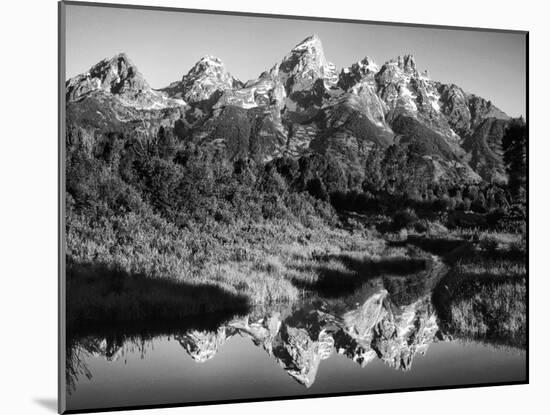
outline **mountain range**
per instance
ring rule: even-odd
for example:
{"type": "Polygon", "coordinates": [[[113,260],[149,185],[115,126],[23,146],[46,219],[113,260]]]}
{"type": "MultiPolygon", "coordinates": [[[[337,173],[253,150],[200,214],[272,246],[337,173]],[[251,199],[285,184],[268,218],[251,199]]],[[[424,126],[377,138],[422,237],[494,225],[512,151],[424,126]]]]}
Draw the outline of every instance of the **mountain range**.
{"type": "Polygon", "coordinates": [[[298,159],[321,156],[336,162],[348,176],[361,178],[369,154],[374,147],[385,149],[393,145],[414,145],[432,181],[493,182],[506,182],[506,176],[502,156],[501,141],[511,118],[486,99],[465,91],[457,85],[438,82],[431,79],[426,71],[420,71],[413,55],[400,56],[379,66],[368,56],[339,71],[325,56],[321,40],[314,34],[302,41],[277,63],[253,80],[242,82],[231,75],[219,58],[204,56],[182,78],[161,89],[152,88],[133,62],[123,53],[97,63],[86,73],[75,76],[66,82],[67,118],[68,128],[76,128],[91,140],[98,136],[115,133],[130,134],[142,140],[154,140],[161,131],[169,131],[179,140],[192,143],[207,151],[212,150],[232,161],[246,158],[265,163],[284,157],[298,159]]]}

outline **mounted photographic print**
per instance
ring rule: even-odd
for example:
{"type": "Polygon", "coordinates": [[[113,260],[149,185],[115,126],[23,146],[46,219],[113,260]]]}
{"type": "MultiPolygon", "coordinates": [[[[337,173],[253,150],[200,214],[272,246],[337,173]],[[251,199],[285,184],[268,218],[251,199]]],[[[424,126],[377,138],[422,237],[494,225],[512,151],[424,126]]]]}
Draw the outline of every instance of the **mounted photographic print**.
{"type": "Polygon", "coordinates": [[[528,311],[527,235],[528,183],[527,32],[343,20],[76,2],[59,3],[60,199],[60,412],[71,412],[158,407],[527,383],[528,311]]]}

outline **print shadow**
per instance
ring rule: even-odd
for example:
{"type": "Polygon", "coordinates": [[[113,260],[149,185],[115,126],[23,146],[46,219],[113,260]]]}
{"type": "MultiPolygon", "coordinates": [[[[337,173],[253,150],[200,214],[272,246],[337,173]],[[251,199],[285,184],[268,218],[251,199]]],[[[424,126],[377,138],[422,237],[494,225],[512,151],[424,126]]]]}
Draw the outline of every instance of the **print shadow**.
{"type": "Polygon", "coordinates": [[[35,398],[34,401],[36,404],[41,406],[51,412],[56,413],[58,408],[57,405],[57,399],[53,398],[35,398]]]}

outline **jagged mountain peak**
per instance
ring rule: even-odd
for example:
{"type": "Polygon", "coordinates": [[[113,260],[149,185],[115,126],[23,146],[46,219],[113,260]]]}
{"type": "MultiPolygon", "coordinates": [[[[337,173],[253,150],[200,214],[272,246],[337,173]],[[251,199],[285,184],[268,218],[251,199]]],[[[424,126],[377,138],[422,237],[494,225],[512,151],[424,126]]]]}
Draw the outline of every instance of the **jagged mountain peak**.
{"type": "Polygon", "coordinates": [[[221,59],[211,55],[205,55],[198,61],[184,77],[200,73],[206,71],[212,70],[217,71],[221,71],[226,72],[225,66],[221,60],[221,59]]]}
{"type": "Polygon", "coordinates": [[[406,73],[413,73],[417,72],[416,60],[413,54],[404,54],[406,55],[401,55],[394,58],[388,61],[384,66],[393,65],[391,66],[396,66],[402,71],[406,73]]]}
{"type": "Polygon", "coordinates": [[[288,93],[302,91],[311,88],[317,80],[322,80],[327,89],[337,84],[338,78],[335,66],[326,60],[321,39],[314,34],[307,37],[293,48],[283,59],[280,64],[276,65],[271,71],[271,75],[279,78],[286,87],[288,93]]]}
{"type": "Polygon", "coordinates": [[[110,77],[115,78],[116,81],[120,82],[125,79],[134,78],[139,78],[145,85],[146,82],[136,66],[125,52],[121,52],[108,59],[109,58],[104,59],[92,67],[87,73],[92,77],[101,77],[105,78],[110,77]]]}
{"type": "Polygon", "coordinates": [[[285,57],[279,66],[284,70],[286,69],[290,69],[301,61],[308,60],[320,66],[325,66],[327,64],[322,43],[320,39],[317,35],[314,34],[309,36],[296,45],[285,57]]]}
{"type": "Polygon", "coordinates": [[[320,38],[316,33],[310,35],[297,44],[293,49],[294,50],[313,49],[315,48],[322,49],[322,42],[320,38]]]}
{"type": "Polygon", "coordinates": [[[139,71],[137,67],[129,58],[125,53],[119,53],[110,58],[105,58],[93,66],[85,73],[80,74],[67,81],[67,100],[76,100],[89,93],[96,90],[102,90],[114,94],[134,98],[137,94],[151,90],[150,86],[139,71]]]}
{"type": "Polygon", "coordinates": [[[197,61],[189,71],[182,77],[181,81],[175,82],[161,90],[171,97],[183,99],[188,103],[206,101],[212,100],[216,101],[223,92],[229,90],[242,86],[241,82],[233,77],[228,71],[220,58],[210,55],[205,55],[197,61]]]}
{"type": "Polygon", "coordinates": [[[365,56],[364,58],[348,67],[343,69],[344,72],[348,72],[352,71],[359,72],[363,74],[373,73],[377,73],[380,69],[374,60],[370,56],[365,56]]]}
{"type": "MultiPolygon", "coordinates": [[[[120,52],[116,54],[109,60],[111,61],[115,61],[113,60],[120,61],[124,61],[131,65],[133,65],[133,63],[125,52],[120,52]]],[[[104,60],[106,60],[105,58],[104,60]]]]}
{"type": "Polygon", "coordinates": [[[380,69],[373,59],[367,56],[348,67],[343,69],[340,73],[338,86],[339,85],[342,89],[347,90],[356,85],[366,80],[367,82],[374,81],[374,76],[380,69]]]}
{"type": "Polygon", "coordinates": [[[379,69],[379,67],[374,60],[374,59],[369,56],[366,56],[355,64],[363,67],[367,67],[370,71],[377,72],[379,69]]]}
{"type": "Polygon", "coordinates": [[[410,54],[408,54],[403,56],[398,57],[398,65],[405,71],[415,71],[417,70],[416,61],[414,55],[410,54]]]}
{"type": "Polygon", "coordinates": [[[125,52],[120,52],[109,58],[107,57],[103,59],[91,67],[88,72],[91,73],[97,71],[103,71],[111,67],[118,67],[118,66],[122,67],[137,68],[132,61],[125,52]]]}
{"type": "Polygon", "coordinates": [[[202,57],[201,58],[198,62],[204,62],[210,64],[219,65],[223,65],[223,63],[221,59],[215,56],[211,55],[206,55],[202,57]]]}
{"type": "Polygon", "coordinates": [[[182,77],[182,82],[194,81],[198,79],[211,78],[216,78],[216,79],[224,82],[229,80],[233,81],[234,79],[229,73],[221,59],[211,55],[205,55],[194,64],[187,74],[182,77]]]}
{"type": "Polygon", "coordinates": [[[416,63],[414,57],[411,55],[404,55],[407,57],[399,56],[394,58],[384,63],[380,69],[376,74],[376,79],[379,85],[383,87],[389,84],[401,84],[406,85],[413,78],[417,77],[418,73],[416,69],[416,63]]]}
{"type": "MultiPolygon", "coordinates": [[[[347,137],[384,146],[392,142],[393,135],[416,137],[413,133],[421,130],[422,140],[431,140],[428,155],[435,155],[444,161],[462,159],[464,139],[472,135],[486,118],[508,120],[507,116],[490,102],[467,92],[455,85],[432,81],[426,71],[420,72],[414,55],[406,54],[393,58],[379,67],[370,56],[365,56],[338,72],[333,64],[327,61],[320,38],[315,33],[300,41],[277,63],[258,77],[243,84],[231,75],[220,58],[210,55],[202,56],[181,79],[160,90],[152,90],[125,52],[99,62],[86,73],[77,76],[67,82],[67,101],[76,101],[88,94],[101,100],[108,99],[123,110],[127,107],[138,109],[159,109],[172,107],[189,115],[189,131],[197,136],[209,133],[222,119],[232,124],[235,113],[244,116],[246,110],[257,111],[246,116],[258,117],[259,136],[263,140],[258,158],[270,160],[283,154],[295,156],[311,152],[339,151],[342,146],[331,138],[347,137]]],[[[363,149],[357,144],[359,156],[343,163],[349,166],[359,165],[363,149]]],[[[243,125],[250,122],[242,118],[243,125]]],[[[236,145],[241,147],[242,139],[236,145]]]]}

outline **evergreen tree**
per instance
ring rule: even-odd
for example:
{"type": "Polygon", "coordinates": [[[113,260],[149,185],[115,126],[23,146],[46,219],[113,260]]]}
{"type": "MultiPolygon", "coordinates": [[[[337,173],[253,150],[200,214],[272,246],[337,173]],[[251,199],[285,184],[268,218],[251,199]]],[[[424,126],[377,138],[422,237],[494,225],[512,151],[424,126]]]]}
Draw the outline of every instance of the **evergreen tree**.
{"type": "Polygon", "coordinates": [[[379,191],[383,188],[385,182],[382,168],[382,164],[384,159],[384,153],[382,149],[378,146],[374,146],[369,153],[366,161],[365,170],[365,179],[363,185],[363,189],[375,193],[379,191]]]}
{"type": "Polygon", "coordinates": [[[527,186],[527,126],[521,117],[519,120],[514,120],[508,128],[502,140],[502,144],[504,152],[504,160],[509,180],[509,186],[512,197],[521,201],[525,201],[527,186]]]}

